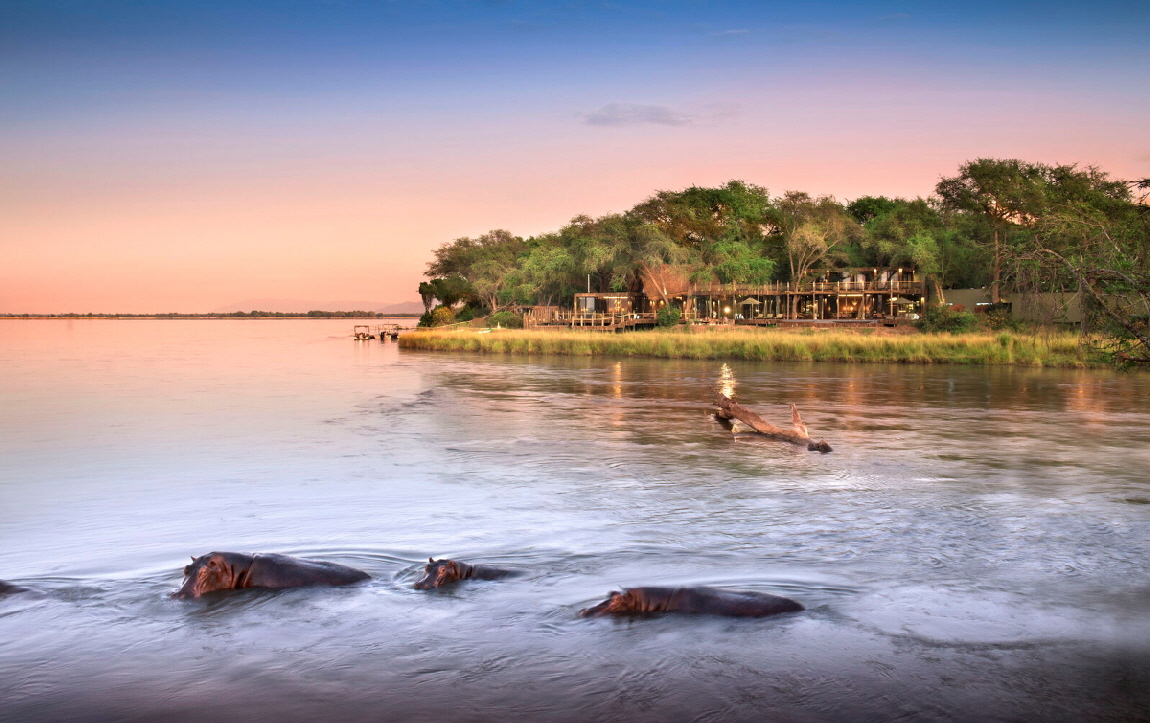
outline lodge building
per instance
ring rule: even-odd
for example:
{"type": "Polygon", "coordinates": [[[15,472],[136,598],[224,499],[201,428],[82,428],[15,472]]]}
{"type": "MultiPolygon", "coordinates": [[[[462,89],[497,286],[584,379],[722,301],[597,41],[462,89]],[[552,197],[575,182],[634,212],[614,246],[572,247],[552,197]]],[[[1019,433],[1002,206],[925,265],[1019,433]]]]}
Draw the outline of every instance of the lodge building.
{"type": "Polygon", "coordinates": [[[846,322],[899,323],[916,319],[924,307],[927,291],[926,280],[910,267],[884,268],[869,267],[830,270],[811,280],[798,283],[778,282],[763,285],[731,283],[674,283],[651,290],[652,280],[647,280],[641,293],[597,292],[576,294],[572,308],[538,307],[529,317],[533,325],[556,325],[580,327],[627,328],[654,325],[658,311],[668,305],[679,310],[683,321],[698,324],[730,323],[752,325],[830,321],[846,322]]]}

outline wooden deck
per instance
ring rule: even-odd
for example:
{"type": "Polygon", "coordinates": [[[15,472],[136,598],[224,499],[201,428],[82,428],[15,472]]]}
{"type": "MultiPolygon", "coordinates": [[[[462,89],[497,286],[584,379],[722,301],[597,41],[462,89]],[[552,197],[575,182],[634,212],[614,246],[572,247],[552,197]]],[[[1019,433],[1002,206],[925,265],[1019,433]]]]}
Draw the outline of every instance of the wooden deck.
{"type": "Polygon", "coordinates": [[[653,328],[656,324],[655,314],[578,314],[568,313],[559,315],[544,321],[536,321],[531,324],[531,328],[558,328],[579,329],[595,331],[614,331],[618,332],[632,330],[640,328],[653,328]]]}
{"type": "MultiPolygon", "coordinates": [[[[693,318],[681,320],[681,324],[702,324],[764,328],[868,328],[901,326],[913,324],[913,320],[907,317],[891,318],[869,318],[863,319],[849,318],[833,319],[801,318],[793,319],[764,317],[747,319],[718,318],[710,319],[693,318]]],[[[570,314],[558,316],[548,320],[532,322],[527,328],[573,329],[620,332],[644,328],[653,328],[657,325],[655,314],[591,314],[575,315],[570,314]]]]}

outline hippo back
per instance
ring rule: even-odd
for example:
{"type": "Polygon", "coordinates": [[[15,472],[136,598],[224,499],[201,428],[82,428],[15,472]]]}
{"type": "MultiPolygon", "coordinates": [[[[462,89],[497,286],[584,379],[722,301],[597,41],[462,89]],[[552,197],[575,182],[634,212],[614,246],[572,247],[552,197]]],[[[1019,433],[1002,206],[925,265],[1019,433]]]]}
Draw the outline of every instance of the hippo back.
{"type": "Polygon", "coordinates": [[[608,614],[633,614],[671,612],[720,615],[739,617],[760,617],[789,612],[797,612],[805,609],[801,604],[790,599],[755,591],[740,591],[701,587],[640,587],[611,592],[606,600],[580,612],[581,617],[608,614]]]}
{"type": "Polygon", "coordinates": [[[254,556],[245,587],[288,588],[322,585],[340,586],[359,582],[370,578],[368,574],[360,570],[343,565],[324,561],[310,560],[272,553],[259,553],[254,556]]]}
{"type": "Polygon", "coordinates": [[[762,592],[729,590],[701,587],[679,588],[672,593],[665,609],[696,613],[743,617],[760,617],[790,612],[798,612],[805,609],[801,604],[791,599],[762,592]]]}

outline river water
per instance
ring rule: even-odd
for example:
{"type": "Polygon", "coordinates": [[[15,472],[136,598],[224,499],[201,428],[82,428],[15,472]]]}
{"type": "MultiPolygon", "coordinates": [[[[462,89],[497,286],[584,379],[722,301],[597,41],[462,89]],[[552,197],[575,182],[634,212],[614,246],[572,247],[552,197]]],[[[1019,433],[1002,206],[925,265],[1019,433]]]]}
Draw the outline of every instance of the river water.
{"type": "Polygon", "coordinates": [[[392,342],[353,342],[349,320],[0,320],[0,577],[33,589],[0,599],[0,719],[27,721],[317,721],[1121,721],[1150,719],[1150,376],[1064,370],[481,356],[402,351],[392,342]],[[279,552],[340,562],[369,571],[372,581],[355,587],[221,593],[194,601],[168,600],[189,557],[214,550],[279,552]],[[757,620],[678,616],[623,620],[579,618],[576,612],[623,585],[705,585],[765,591],[798,599],[808,611],[757,620]],[[797,403],[812,434],[835,445],[827,456],[724,429],[708,417],[708,388],[718,382],[776,424],[788,420],[787,401],[797,403]],[[429,554],[518,568],[522,576],[427,592],[410,587],[429,554]]]}

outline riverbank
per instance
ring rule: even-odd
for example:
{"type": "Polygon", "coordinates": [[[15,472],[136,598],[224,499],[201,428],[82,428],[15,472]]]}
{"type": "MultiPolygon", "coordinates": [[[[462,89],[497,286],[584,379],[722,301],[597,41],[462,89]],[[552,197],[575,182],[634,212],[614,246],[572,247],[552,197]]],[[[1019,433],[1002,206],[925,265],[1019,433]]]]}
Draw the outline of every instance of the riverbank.
{"type": "Polygon", "coordinates": [[[617,334],[613,333],[574,331],[474,330],[422,331],[401,336],[400,348],[410,349],[488,353],[644,357],[676,359],[785,361],[811,361],[934,364],[1003,365],[1081,368],[1105,366],[1092,358],[1080,347],[1077,334],[1061,332],[1026,335],[1007,332],[963,334],[883,334],[876,330],[839,331],[718,328],[681,328],[617,334]]]}

